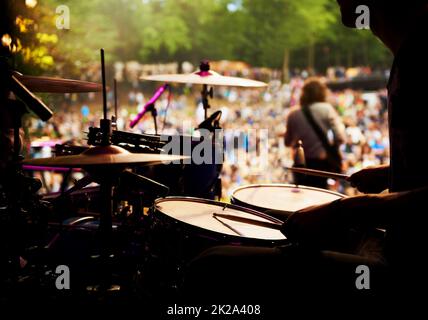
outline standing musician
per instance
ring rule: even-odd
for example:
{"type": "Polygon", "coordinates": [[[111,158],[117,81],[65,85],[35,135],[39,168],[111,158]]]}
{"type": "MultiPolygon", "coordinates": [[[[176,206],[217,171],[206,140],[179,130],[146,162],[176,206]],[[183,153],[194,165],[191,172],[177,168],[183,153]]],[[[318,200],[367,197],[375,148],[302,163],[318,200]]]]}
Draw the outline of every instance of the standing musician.
{"type": "MultiPolygon", "coordinates": [[[[341,172],[342,167],[339,149],[339,145],[345,141],[345,128],[340,117],[332,105],[327,102],[327,96],[328,90],[326,84],[317,78],[310,78],[305,81],[300,100],[300,107],[294,107],[290,112],[287,119],[287,130],[285,136],[285,145],[289,147],[295,147],[300,139],[303,143],[305,154],[305,160],[307,168],[337,172],[341,172]],[[333,143],[329,142],[328,134],[331,130],[333,134],[333,143]]],[[[327,189],[327,178],[294,174],[294,184],[310,186],[327,189]]]]}
{"type": "Polygon", "coordinates": [[[372,32],[393,52],[394,60],[388,85],[389,100],[388,104],[391,157],[390,166],[367,168],[352,175],[349,180],[358,190],[369,194],[340,199],[328,204],[306,208],[291,215],[283,226],[283,232],[294,245],[283,248],[214,247],[205,252],[190,264],[186,281],[186,289],[191,297],[193,292],[210,297],[211,292],[221,292],[222,296],[237,297],[265,298],[271,292],[281,292],[280,297],[285,304],[284,295],[293,296],[300,292],[306,296],[312,293],[321,293],[317,298],[325,297],[327,292],[340,295],[347,293],[358,294],[393,294],[401,296],[419,292],[418,287],[423,290],[428,269],[425,254],[427,246],[426,230],[428,213],[428,164],[425,149],[428,139],[427,123],[428,119],[428,101],[426,95],[428,84],[428,49],[424,43],[428,32],[428,0],[403,1],[371,0],[338,0],[344,25],[355,28],[357,17],[356,8],[363,3],[370,8],[370,25],[372,32]],[[359,252],[340,252],[338,248],[352,237],[350,230],[375,230],[377,227],[385,230],[384,242],[380,251],[366,249],[359,252]],[[363,265],[370,270],[370,290],[360,290],[356,289],[357,267],[363,265]],[[377,194],[388,188],[390,193],[377,194]]]}

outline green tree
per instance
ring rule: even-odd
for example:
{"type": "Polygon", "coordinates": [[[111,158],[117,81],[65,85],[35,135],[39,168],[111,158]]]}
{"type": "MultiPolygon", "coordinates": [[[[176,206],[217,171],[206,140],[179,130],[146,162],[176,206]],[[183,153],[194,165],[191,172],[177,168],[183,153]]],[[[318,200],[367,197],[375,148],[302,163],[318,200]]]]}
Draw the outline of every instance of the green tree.
{"type": "Polygon", "coordinates": [[[290,56],[293,51],[305,47],[310,49],[308,56],[308,65],[313,67],[315,63],[315,57],[313,53],[313,48],[317,41],[321,41],[331,24],[335,22],[335,18],[333,14],[326,10],[326,6],[330,0],[301,0],[297,1],[289,0],[271,0],[268,6],[265,0],[247,0],[243,2],[243,9],[245,16],[244,22],[246,25],[244,32],[243,42],[238,50],[252,63],[256,65],[278,68],[283,67],[286,73],[289,68],[290,56]]]}
{"type": "Polygon", "coordinates": [[[240,60],[259,67],[283,68],[285,76],[292,67],[306,67],[323,70],[330,65],[347,65],[366,64],[386,66],[391,62],[391,55],[369,31],[350,30],[342,26],[336,0],[121,0],[95,0],[87,1],[65,0],[40,0],[34,9],[25,8],[24,1],[14,0],[18,14],[33,20],[34,24],[29,26],[26,32],[12,35],[21,41],[22,47],[16,50],[16,61],[34,70],[49,70],[63,76],[80,76],[82,69],[98,61],[100,48],[106,48],[106,62],[137,60],[143,63],[182,61],[186,60],[196,64],[203,58],[214,60],[240,60]],[[59,30],[55,27],[56,9],[60,5],[68,5],[71,15],[70,30],[59,30]]]}

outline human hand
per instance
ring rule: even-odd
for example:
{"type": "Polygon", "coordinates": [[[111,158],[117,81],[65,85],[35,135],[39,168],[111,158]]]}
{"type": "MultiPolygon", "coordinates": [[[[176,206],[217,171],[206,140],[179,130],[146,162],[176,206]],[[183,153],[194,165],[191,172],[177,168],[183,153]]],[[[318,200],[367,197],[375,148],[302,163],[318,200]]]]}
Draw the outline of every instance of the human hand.
{"type": "Polygon", "coordinates": [[[379,193],[388,188],[388,182],[389,166],[374,166],[372,167],[368,167],[357,172],[351,175],[347,180],[354,187],[359,191],[363,193],[379,193]]]}
{"type": "Polygon", "coordinates": [[[347,239],[347,235],[349,231],[349,226],[346,217],[346,212],[342,211],[341,199],[327,204],[309,207],[298,211],[291,215],[283,225],[282,231],[290,241],[298,243],[303,246],[307,247],[328,248],[340,246],[344,239],[347,239]]]}

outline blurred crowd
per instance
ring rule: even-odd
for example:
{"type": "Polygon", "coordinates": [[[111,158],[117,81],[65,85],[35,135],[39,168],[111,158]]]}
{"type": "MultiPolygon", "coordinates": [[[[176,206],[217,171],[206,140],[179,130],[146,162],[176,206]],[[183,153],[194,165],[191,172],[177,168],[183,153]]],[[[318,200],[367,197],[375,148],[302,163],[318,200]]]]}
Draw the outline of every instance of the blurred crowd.
{"type": "MultiPolygon", "coordinates": [[[[222,110],[221,124],[226,145],[232,147],[226,148],[222,174],[223,199],[227,200],[235,188],[242,185],[257,183],[292,183],[292,174],[285,169],[293,163],[293,150],[284,146],[284,134],[286,130],[286,118],[290,108],[298,103],[305,75],[301,73],[292,77],[290,83],[284,84],[277,80],[271,81],[267,89],[252,89],[246,90],[229,87],[214,87],[214,97],[210,102],[209,114],[217,110],[222,110]]],[[[341,116],[346,127],[347,141],[341,147],[344,160],[344,173],[350,174],[366,166],[389,163],[387,119],[386,90],[366,92],[347,89],[330,93],[329,100],[341,116]]],[[[56,107],[54,117],[46,124],[33,117],[29,117],[26,124],[28,144],[27,156],[38,157],[48,157],[52,155],[53,147],[57,144],[69,143],[79,145],[86,145],[86,132],[90,126],[98,126],[102,114],[100,94],[63,95],[56,107]]],[[[196,126],[205,119],[198,86],[173,86],[169,92],[165,92],[156,104],[159,133],[174,134],[197,135],[196,126]]],[[[142,83],[133,87],[120,87],[117,129],[122,131],[155,134],[153,121],[149,113],[131,130],[128,123],[142,109],[152,94],[143,89],[142,83]]],[[[57,191],[61,184],[61,174],[39,173],[44,178],[45,192],[57,191]]],[[[353,194],[354,190],[344,182],[331,181],[330,185],[331,189],[347,194],[353,194]]],[[[107,96],[110,114],[113,114],[114,94],[110,91],[107,96]]]]}

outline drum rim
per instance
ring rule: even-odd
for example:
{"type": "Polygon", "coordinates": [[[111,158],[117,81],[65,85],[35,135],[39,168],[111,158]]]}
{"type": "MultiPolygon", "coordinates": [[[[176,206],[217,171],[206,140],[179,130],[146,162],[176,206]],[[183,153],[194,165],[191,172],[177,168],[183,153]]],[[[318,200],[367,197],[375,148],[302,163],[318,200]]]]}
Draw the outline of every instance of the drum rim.
{"type": "Polygon", "coordinates": [[[264,184],[252,184],[241,186],[236,188],[232,190],[231,198],[235,198],[236,199],[235,195],[238,191],[251,188],[260,187],[277,187],[294,188],[307,190],[318,191],[338,196],[342,198],[346,198],[347,196],[338,192],[320,188],[301,185],[287,184],[275,183],[271,184],[268,183],[264,184]]]}
{"type": "MultiPolygon", "coordinates": [[[[329,194],[338,196],[342,198],[346,198],[347,196],[343,194],[334,191],[322,189],[314,187],[306,186],[302,186],[290,184],[283,184],[278,183],[274,184],[253,184],[242,186],[236,188],[232,191],[231,200],[232,203],[241,206],[247,207],[257,211],[266,212],[273,210],[274,211],[278,211],[278,209],[275,209],[261,206],[246,202],[236,197],[236,193],[241,190],[247,189],[255,187],[279,187],[294,188],[298,188],[306,190],[318,191],[322,191],[329,194]]],[[[282,209],[281,211],[285,212],[292,215],[295,211],[291,211],[282,209]]]]}
{"type": "MultiPolygon", "coordinates": [[[[191,202],[195,202],[212,204],[216,205],[217,204],[225,204],[229,208],[240,210],[248,213],[256,215],[260,217],[268,220],[275,223],[283,223],[282,221],[276,218],[259,211],[249,208],[234,204],[225,202],[208,199],[194,197],[176,196],[167,196],[169,197],[159,198],[155,200],[153,205],[154,209],[166,214],[156,207],[159,202],[168,201],[179,201],[179,200],[191,202]]],[[[182,222],[185,223],[187,222],[182,222]]]]}
{"type": "Polygon", "coordinates": [[[268,243],[273,244],[278,243],[285,243],[288,241],[287,237],[283,235],[284,238],[280,239],[265,239],[234,235],[227,234],[205,228],[191,224],[187,222],[176,219],[160,210],[157,206],[160,202],[169,201],[182,201],[203,203],[210,204],[226,204],[228,208],[231,208],[243,211],[247,213],[254,214],[269,221],[276,223],[283,223],[283,221],[259,211],[249,208],[230,203],[207,199],[194,197],[172,196],[167,196],[169,197],[159,198],[154,201],[152,214],[159,212],[163,215],[168,219],[174,220],[179,222],[183,224],[186,228],[201,230],[209,234],[217,235],[226,238],[243,240],[248,241],[254,241],[254,243],[268,243]]]}

